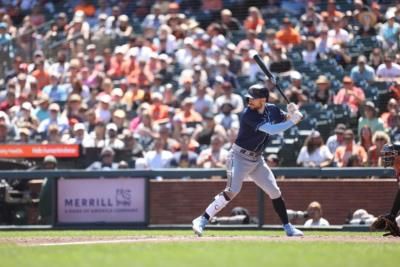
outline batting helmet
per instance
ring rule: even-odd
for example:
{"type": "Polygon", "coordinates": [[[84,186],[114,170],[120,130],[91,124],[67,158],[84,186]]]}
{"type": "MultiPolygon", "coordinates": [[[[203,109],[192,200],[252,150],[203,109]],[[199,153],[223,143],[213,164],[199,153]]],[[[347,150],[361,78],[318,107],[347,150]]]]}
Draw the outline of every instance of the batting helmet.
{"type": "Polygon", "coordinates": [[[269,91],[264,85],[260,84],[256,84],[254,85],[253,85],[249,88],[247,94],[244,96],[248,99],[252,99],[265,98],[268,100],[269,96],[269,91]]]}

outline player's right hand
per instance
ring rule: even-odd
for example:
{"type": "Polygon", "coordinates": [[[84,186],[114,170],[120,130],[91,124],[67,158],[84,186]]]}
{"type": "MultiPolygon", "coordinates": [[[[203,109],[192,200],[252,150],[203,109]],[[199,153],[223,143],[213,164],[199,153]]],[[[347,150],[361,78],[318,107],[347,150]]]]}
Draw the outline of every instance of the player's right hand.
{"type": "Polygon", "coordinates": [[[296,111],[298,111],[298,106],[294,103],[292,102],[288,104],[287,107],[287,112],[290,114],[292,114],[296,111]]]}
{"type": "Polygon", "coordinates": [[[298,110],[293,113],[289,114],[289,120],[293,122],[294,124],[298,124],[303,118],[303,114],[299,111],[298,110]]]}

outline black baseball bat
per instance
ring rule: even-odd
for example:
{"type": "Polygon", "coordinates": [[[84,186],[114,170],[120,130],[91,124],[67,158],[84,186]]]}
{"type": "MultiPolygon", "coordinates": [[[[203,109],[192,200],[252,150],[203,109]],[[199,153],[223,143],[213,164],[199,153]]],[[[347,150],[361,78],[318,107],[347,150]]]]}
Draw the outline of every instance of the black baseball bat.
{"type": "Polygon", "coordinates": [[[289,103],[289,101],[288,99],[283,92],[276,80],[274,76],[270,71],[261,58],[255,51],[252,57],[256,62],[265,75],[269,78],[278,90],[287,103],[289,103]]]}

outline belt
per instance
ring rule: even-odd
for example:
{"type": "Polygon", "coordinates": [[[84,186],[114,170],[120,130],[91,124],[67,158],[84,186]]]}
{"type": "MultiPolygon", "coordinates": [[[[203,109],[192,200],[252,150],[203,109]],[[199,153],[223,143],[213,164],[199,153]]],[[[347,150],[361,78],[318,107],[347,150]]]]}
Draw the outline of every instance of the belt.
{"type": "Polygon", "coordinates": [[[233,149],[236,151],[245,155],[253,157],[257,157],[261,155],[261,152],[256,152],[245,149],[235,144],[233,144],[233,149]]]}

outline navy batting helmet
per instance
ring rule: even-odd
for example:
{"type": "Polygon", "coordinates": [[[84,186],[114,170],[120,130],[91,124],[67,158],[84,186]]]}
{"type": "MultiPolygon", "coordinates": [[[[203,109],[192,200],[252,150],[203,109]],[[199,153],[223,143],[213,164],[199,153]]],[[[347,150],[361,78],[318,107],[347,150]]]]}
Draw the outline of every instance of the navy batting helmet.
{"type": "Polygon", "coordinates": [[[253,85],[249,88],[247,94],[244,96],[249,99],[266,98],[268,101],[269,95],[269,91],[264,85],[260,84],[256,84],[254,85],[253,85]]]}

